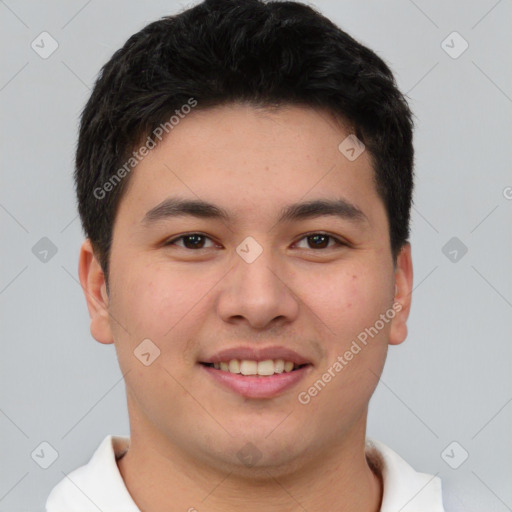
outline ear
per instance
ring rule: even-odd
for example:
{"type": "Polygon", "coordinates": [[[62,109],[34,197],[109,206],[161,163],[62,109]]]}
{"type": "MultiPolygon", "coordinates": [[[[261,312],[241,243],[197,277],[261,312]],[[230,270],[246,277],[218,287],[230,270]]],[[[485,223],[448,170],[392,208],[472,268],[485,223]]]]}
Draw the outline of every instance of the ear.
{"type": "Polygon", "coordinates": [[[411,251],[411,247],[410,243],[406,243],[402,248],[397,258],[397,262],[395,270],[395,296],[393,302],[393,308],[396,313],[391,323],[389,342],[390,345],[397,345],[403,342],[407,336],[407,320],[410,312],[412,296],[413,274],[411,251]]]}
{"type": "Polygon", "coordinates": [[[90,239],[86,239],[83,243],[81,247],[79,259],[79,277],[82,288],[84,292],[91,321],[90,324],[90,330],[92,335],[98,342],[106,344],[113,343],[113,338],[110,326],[109,317],[109,299],[106,290],[106,286],[105,277],[100,265],[94,253],[90,239]]]}

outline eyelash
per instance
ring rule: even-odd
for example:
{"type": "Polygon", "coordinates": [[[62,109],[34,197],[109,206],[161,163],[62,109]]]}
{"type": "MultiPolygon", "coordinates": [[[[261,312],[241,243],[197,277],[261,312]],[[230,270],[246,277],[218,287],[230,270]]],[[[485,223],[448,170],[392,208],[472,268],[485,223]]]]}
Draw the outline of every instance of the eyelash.
{"type": "MultiPolygon", "coordinates": [[[[312,232],[304,234],[296,243],[315,235],[321,235],[327,237],[335,241],[335,246],[328,247],[322,248],[311,248],[306,250],[316,251],[335,248],[333,247],[337,246],[339,247],[344,246],[348,246],[349,244],[332,235],[328,233],[322,232],[312,232]]],[[[175,242],[182,239],[196,235],[198,235],[204,238],[211,240],[209,236],[199,232],[190,232],[165,242],[164,246],[168,246],[175,245],[175,242]]],[[[198,251],[210,248],[190,249],[186,247],[176,246],[190,251],[198,251]]]]}

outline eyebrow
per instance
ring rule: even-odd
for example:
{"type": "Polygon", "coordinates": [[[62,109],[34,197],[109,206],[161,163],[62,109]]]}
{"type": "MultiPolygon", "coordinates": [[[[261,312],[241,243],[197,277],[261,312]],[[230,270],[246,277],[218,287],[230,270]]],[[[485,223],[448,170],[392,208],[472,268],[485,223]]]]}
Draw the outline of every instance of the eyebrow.
{"type": "MultiPolygon", "coordinates": [[[[361,224],[369,220],[361,209],[343,198],[335,199],[320,199],[288,205],[281,210],[277,223],[281,223],[315,218],[323,216],[334,216],[351,222],[355,224],[361,224]]],[[[206,219],[216,219],[230,223],[233,219],[228,210],[213,204],[201,200],[185,199],[177,197],[169,197],[147,212],[141,222],[147,226],[169,218],[188,216],[206,219]]]]}

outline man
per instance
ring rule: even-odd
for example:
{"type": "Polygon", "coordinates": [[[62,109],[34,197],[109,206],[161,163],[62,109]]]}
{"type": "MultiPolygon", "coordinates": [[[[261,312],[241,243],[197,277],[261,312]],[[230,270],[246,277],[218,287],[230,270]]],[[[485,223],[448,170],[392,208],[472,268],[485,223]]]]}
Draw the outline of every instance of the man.
{"type": "Polygon", "coordinates": [[[294,2],[208,0],[179,14],[153,23],[131,37],[104,67],[82,115],[75,170],[79,210],[86,238],[80,251],[79,274],[91,319],[91,333],[99,343],[114,343],[126,386],[131,437],[107,436],[87,464],[70,473],[54,488],[45,506],[48,512],[120,511],[129,512],[266,510],[275,511],[443,512],[440,479],[417,472],[383,443],[366,437],[367,407],[383,368],[389,344],[399,344],[406,339],[413,278],[409,232],[409,217],[413,187],[412,115],[385,62],[310,7],[294,2]]]}

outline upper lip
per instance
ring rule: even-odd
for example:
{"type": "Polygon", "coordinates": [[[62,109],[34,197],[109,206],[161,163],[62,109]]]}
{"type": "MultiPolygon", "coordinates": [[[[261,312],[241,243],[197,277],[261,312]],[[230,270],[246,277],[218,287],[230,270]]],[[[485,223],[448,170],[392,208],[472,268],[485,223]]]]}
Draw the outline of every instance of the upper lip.
{"type": "Polygon", "coordinates": [[[233,359],[242,360],[252,360],[256,361],[273,360],[281,359],[285,361],[290,361],[297,365],[311,364],[310,361],[293,350],[279,346],[273,346],[261,348],[239,346],[222,350],[201,361],[203,363],[213,363],[228,362],[233,359]]]}

